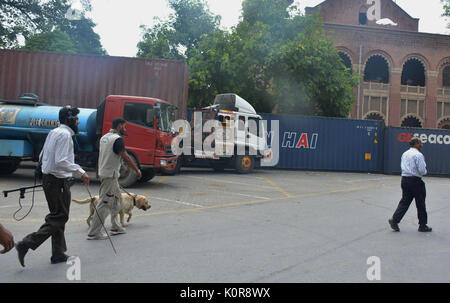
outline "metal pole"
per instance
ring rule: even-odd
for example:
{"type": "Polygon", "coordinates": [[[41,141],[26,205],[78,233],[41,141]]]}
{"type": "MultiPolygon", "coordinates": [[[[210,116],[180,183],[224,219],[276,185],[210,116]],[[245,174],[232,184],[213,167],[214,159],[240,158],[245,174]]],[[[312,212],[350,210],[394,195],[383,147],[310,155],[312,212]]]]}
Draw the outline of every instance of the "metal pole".
{"type": "MultiPolygon", "coordinates": [[[[360,119],[360,101],[361,83],[361,79],[359,82],[358,88],[357,105],[357,119],[360,119]]],[[[362,46],[360,43],[359,50],[359,55],[358,70],[358,74],[361,75],[362,51],[362,46]]]]}

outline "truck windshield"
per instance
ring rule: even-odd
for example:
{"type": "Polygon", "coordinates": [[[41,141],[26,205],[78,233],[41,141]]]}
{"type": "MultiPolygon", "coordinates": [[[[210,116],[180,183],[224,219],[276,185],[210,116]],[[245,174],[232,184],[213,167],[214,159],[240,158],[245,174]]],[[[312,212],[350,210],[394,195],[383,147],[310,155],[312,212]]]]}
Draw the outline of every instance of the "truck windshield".
{"type": "Polygon", "coordinates": [[[158,118],[158,130],[165,132],[171,132],[173,124],[175,117],[174,107],[171,105],[163,103],[158,103],[157,106],[158,106],[160,110],[160,114],[158,118]]]}

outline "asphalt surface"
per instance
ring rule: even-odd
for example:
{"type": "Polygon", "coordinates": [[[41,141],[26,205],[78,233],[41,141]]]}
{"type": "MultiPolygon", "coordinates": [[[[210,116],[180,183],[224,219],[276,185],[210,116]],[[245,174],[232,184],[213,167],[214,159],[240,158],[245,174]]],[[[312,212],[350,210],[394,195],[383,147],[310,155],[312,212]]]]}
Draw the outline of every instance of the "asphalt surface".
{"type": "MultiPolygon", "coordinates": [[[[73,283],[86,282],[217,283],[250,283],[355,282],[372,283],[395,282],[450,282],[450,231],[449,178],[426,177],[428,219],[433,232],[420,234],[417,230],[417,214],[414,202],[400,225],[401,232],[393,232],[387,223],[401,198],[400,176],[357,173],[259,170],[249,175],[239,175],[230,170],[220,173],[207,169],[182,169],[181,174],[174,176],[158,176],[146,183],[138,184],[127,190],[148,197],[153,207],[146,212],[135,208],[126,234],[111,237],[118,254],[114,253],[108,240],[86,241],[89,206],[72,203],[70,220],[66,226],[67,253],[79,258],[79,280],[68,280],[68,272],[74,263],[50,265],[51,241],[47,241],[35,251],[30,250],[25,259],[26,268],[19,266],[16,250],[0,256],[0,282],[20,282],[35,283],[44,282],[73,283]],[[380,262],[372,263],[369,258],[374,256],[380,262]]],[[[19,209],[19,193],[0,198],[0,222],[13,233],[16,241],[38,229],[48,211],[43,192],[35,191],[35,204],[30,214],[20,222],[13,219],[13,213],[19,209]]],[[[0,191],[33,184],[32,169],[20,168],[13,175],[0,177],[0,191]]],[[[89,196],[82,183],[72,186],[72,197],[83,200],[89,196]]],[[[30,209],[32,194],[28,193],[22,201],[23,209],[15,216],[20,218],[30,209]]],[[[92,194],[98,194],[99,182],[94,179],[89,187],[92,194]]]]}

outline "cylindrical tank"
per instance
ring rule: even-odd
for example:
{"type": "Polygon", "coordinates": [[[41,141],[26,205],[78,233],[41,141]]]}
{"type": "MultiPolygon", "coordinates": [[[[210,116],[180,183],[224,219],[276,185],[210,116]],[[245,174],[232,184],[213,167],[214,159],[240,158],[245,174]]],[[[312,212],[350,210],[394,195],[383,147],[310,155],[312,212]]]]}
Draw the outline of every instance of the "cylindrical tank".
{"type": "MultiPolygon", "coordinates": [[[[59,112],[62,107],[50,106],[32,106],[26,105],[4,104],[0,103],[0,139],[6,139],[27,140],[34,145],[42,146],[48,133],[54,128],[59,127],[59,112]]],[[[80,113],[78,114],[79,122],[78,128],[79,132],[74,138],[75,148],[82,151],[92,151],[94,147],[96,138],[96,119],[97,109],[90,109],[80,108],[80,113]]]]}

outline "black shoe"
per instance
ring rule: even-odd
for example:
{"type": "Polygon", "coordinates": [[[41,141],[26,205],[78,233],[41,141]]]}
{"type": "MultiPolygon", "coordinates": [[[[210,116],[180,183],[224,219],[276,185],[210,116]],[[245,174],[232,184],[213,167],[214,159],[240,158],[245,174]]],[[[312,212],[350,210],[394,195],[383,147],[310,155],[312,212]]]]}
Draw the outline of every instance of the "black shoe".
{"type": "Polygon", "coordinates": [[[400,230],[398,226],[398,223],[395,223],[393,219],[389,219],[388,221],[391,227],[394,231],[399,232],[400,230]]]}
{"type": "Polygon", "coordinates": [[[432,228],[431,228],[426,225],[420,225],[418,229],[419,232],[431,232],[432,230],[432,228]]]}
{"type": "Polygon", "coordinates": [[[25,267],[24,260],[24,258],[26,254],[27,253],[29,248],[21,241],[17,243],[16,243],[15,247],[18,253],[18,258],[20,263],[22,267],[25,267]]]}
{"type": "Polygon", "coordinates": [[[71,257],[65,254],[61,254],[63,255],[52,256],[51,259],[51,264],[56,264],[65,262],[71,257]]]}

